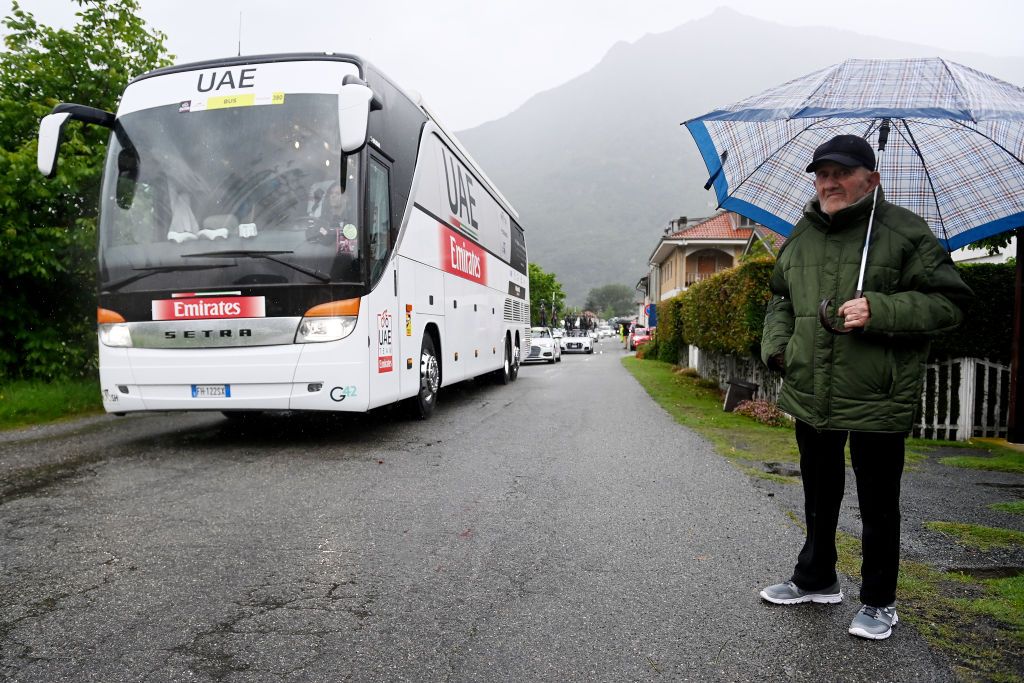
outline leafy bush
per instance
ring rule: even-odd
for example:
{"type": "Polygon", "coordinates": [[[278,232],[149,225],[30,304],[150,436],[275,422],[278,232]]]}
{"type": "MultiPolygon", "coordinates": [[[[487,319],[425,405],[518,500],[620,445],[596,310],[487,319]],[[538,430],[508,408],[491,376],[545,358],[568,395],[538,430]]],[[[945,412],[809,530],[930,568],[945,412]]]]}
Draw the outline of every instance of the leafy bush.
{"type": "Polygon", "coordinates": [[[1014,309],[1015,266],[1011,264],[970,264],[957,267],[964,281],[975,293],[975,299],[965,308],[963,324],[956,330],[936,337],[932,344],[931,353],[932,358],[970,357],[983,358],[1003,363],[1009,363],[1011,354],[1013,313],[1014,309]]]}
{"type": "Polygon", "coordinates": [[[774,403],[761,399],[741,401],[735,408],[733,412],[749,417],[762,424],[773,426],[786,426],[790,424],[790,420],[774,403]]]}
{"type": "Polygon", "coordinates": [[[681,300],[681,323],[683,341],[706,350],[745,356],[759,356],[760,340],[766,306],[770,298],[769,283],[774,262],[773,258],[757,258],[719,273],[690,287],[681,300]]]}
{"type": "Polygon", "coordinates": [[[658,360],[676,364],[679,359],[680,350],[683,343],[682,326],[682,303],[684,294],[680,294],[670,299],[657,303],[657,315],[658,325],[656,331],[656,340],[658,344],[658,360]]]}

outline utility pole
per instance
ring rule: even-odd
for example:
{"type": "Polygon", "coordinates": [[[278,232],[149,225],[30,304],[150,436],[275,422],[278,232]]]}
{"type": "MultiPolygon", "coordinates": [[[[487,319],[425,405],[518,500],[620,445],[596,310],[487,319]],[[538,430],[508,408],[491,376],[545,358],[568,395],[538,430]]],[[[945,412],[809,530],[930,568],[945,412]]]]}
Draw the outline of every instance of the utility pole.
{"type": "Polygon", "coordinates": [[[1015,299],[1014,307],[1011,354],[1010,392],[1007,420],[1007,441],[1011,443],[1024,443],[1024,405],[1021,401],[1024,396],[1024,378],[1021,371],[1024,367],[1021,356],[1024,351],[1024,300],[1024,228],[1018,228],[1016,232],[1015,299]]]}

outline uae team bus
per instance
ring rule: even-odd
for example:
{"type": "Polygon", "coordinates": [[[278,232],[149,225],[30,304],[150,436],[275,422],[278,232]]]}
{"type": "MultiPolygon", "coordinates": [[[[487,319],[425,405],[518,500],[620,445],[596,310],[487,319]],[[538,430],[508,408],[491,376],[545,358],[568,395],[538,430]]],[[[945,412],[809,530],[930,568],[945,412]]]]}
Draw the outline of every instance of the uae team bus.
{"type": "Polygon", "coordinates": [[[100,387],[106,412],[204,410],[235,417],[262,411],[363,411],[404,400],[422,418],[433,412],[439,387],[487,374],[506,384],[516,378],[530,328],[527,251],[516,212],[458,142],[423,105],[369,63],[351,54],[313,53],[234,58],[167,67],[138,76],[126,87],[116,114],[78,104],[59,104],[40,122],[38,164],[44,176],[55,176],[62,129],[71,119],[112,129],[102,181],[98,231],[98,326],[100,387]]]}

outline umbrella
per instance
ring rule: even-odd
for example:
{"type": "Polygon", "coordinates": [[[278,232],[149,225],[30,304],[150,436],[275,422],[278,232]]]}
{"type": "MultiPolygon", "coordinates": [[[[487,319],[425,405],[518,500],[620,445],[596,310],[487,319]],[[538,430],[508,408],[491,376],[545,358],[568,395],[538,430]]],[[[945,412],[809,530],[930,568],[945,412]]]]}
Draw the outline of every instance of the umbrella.
{"type": "Polygon", "coordinates": [[[698,147],[711,176],[705,188],[715,187],[719,207],[738,213],[787,236],[813,192],[806,168],[816,147],[838,134],[855,134],[874,142],[884,121],[890,121],[891,130],[884,155],[878,155],[885,198],[922,216],[948,251],[1024,225],[1024,90],[963,65],[937,58],[893,60],[852,59],[802,77],[739,102],[684,122],[698,147]]]}

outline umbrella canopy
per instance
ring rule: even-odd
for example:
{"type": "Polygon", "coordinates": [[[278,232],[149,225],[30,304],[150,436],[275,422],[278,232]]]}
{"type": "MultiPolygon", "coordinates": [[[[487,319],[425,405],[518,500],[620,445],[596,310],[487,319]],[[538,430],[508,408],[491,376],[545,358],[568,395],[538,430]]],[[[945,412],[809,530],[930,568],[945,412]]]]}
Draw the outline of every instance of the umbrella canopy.
{"type": "Polygon", "coordinates": [[[802,214],[805,203],[814,195],[812,176],[805,171],[816,147],[838,134],[855,134],[877,144],[877,131],[886,118],[892,121],[886,151],[878,157],[885,198],[922,216],[948,251],[986,237],[1024,226],[1024,89],[959,64],[936,58],[891,60],[852,59],[805,76],[742,101],[685,122],[706,163],[721,208],[732,210],[787,236],[802,214]]]}

